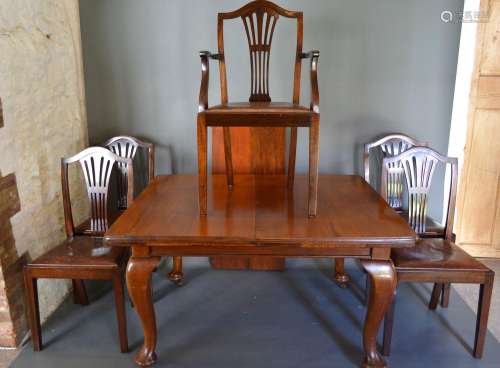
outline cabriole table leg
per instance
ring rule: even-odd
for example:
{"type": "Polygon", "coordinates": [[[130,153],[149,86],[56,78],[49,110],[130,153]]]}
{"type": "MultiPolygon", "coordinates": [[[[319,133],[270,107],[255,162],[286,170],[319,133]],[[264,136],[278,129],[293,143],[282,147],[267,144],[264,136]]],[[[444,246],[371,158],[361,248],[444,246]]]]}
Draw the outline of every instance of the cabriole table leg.
{"type": "Polygon", "coordinates": [[[377,333],[381,323],[392,301],[397,282],[396,277],[396,272],[393,263],[389,260],[365,260],[361,262],[370,277],[371,284],[369,302],[364,328],[363,341],[365,356],[362,368],[386,368],[387,366],[381,355],[377,350],[376,343],[377,333]]]}
{"type": "Polygon", "coordinates": [[[156,322],[154,308],[152,299],[151,278],[152,272],[158,265],[160,261],[160,257],[142,257],[132,256],[129,260],[126,273],[127,287],[142,325],[144,336],[144,341],[143,345],[135,358],[135,362],[140,366],[145,367],[149,366],[155,363],[157,359],[155,349],[157,338],[156,322]]]}

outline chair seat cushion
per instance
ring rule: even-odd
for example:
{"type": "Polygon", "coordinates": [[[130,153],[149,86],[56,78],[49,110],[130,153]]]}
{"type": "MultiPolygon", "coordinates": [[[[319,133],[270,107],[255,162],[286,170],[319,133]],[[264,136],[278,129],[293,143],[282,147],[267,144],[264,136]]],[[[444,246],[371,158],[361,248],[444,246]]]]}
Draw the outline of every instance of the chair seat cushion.
{"type": "Polygon", "coordinates": [[[420,238],[414,247],[406,248],[395,248],[392,250],[391,257],[397,270],[431,270],[464,271],[490,271],[487,267],[452,242],[447,240],[434,238],[420,238]]]}
{"type": "Polygon", "coordinates": [[[71,239],[67,239],[61,244],[51,250],[33,261],[28,263],[27,267],[43,267],[45,268],[53,266],[58,268],[71,267],[93,267],[91,268],[101,267],[106,268],[119,266],[125,254],[126,247],[108,247],[103,245],[103,239],[99,237],[83,236],[76,236],[71,239]]]}
{"type": "Polygon", "coordinates": [[[317,114],[308,108],[297,104],[277,102],[238,102],[212,106],[205,111],[206,121],[208,125],[238,125],[242,126],[265,125],[281,125],[286,126],[290,125],[307,126],[310,122],[312,115],[317,114]]]}

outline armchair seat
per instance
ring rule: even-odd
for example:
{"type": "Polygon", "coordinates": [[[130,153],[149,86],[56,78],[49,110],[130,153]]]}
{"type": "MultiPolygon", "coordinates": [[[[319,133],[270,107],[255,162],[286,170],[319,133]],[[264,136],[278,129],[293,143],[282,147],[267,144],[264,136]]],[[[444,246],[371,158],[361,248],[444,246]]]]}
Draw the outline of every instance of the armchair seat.
{"type": "Polygon", "coordinates": [[[312,116],[316,114],[310,108],[296,104],[280,102],[237,102],[233,103],[222,104],[210,107],[204,112],[207,125],[228,126],[304,126],[310,126],[312,116]]]}

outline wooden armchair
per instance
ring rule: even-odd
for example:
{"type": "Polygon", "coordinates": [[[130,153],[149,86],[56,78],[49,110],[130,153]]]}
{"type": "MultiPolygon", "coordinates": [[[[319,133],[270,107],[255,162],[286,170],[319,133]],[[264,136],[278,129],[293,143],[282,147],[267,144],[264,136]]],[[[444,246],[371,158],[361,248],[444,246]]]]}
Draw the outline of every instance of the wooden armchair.
{"type": "Polygon", "coordinates": [[[127,187],[126,204],[131,204],[133,200],[133,173],[132,160],[128,158],[121,158],[103,147],[92,147],[86,149],[74,156],[61,159],[61,174],[65,227],[67,238],[63,243],[28,264],[24,268],[24,273],[29,321],[32,337],[34,350],[39,351],[42,347],[42,342],[37,289],[37,282],[38,278],[61,279],[72,279],[73,287],[73,295],[75,303],[85,305],[89,303],[82,279],[101,280],[112,280],[114,290],[119,332],[120,348],[123,353],[128,351],[123,285],[124,281],[124,267],[126,263],[127,255],[126,249],[118,247],[112,248],[103,246],[102,237],[109,227],[110,223],[108,216],[108,199],[109,183],[112,170],[117,164],[126,165],[127,187]],[[78,162],[81,166],[85,179],[91,210],[90,219],[84,222],[87,227],[83,232],[83,227],[76,228],[73,221],[68,175],[68,165],[78,162]],[[76,229],[82,229],[79,234],[76,229]]]}
{"type": "MultiPolygon", "coordinates": [[[[380,138],[373,142],[364,144],[363,165],[364,163],[364,177],[367,183],[370,183],[370,154],[372,150],[379,148],[383,157],[393,157],[415,146],[427,146],[428,144],[417,140],[404,134],[398,133],[393,133],[380,138]]],[[[387,192],[388,204],[398,212],[403,212],[404,173],[403,169],[400,163],[396,162],[389,168],[387,180],[387,192]]],[[[335,260],[335,268],[334,279],[338,285],[344,288],[347,287],[350,277],[345,273],[344,258],[339,258],[335,260]]],[[[435,228],[440,225],[434,225],[435,228]]],[[[430,225],[428,228],[432,228],[430,225]]]]}
{"type": "Polygon", "coordinates": [[[297,136],[297,127],[309,127],[309,196],[308,213],[312,218],[317,212],[317,196],[319,149],[319,93],[317,75],[319,51],[302,52],[303,34],[303,13],[284,9],[271,2],[263,0],[256,0],[235,11],[218,14],[218,54],[213,54],[207,51],[200,52],[202,73],[197,121],[198,139],[199,199],[200,215],[207,215],[207,127],[223,126],[226,171],[228,187],[233,186],[230,127],[244,126],[251,127],[291,127],[291,137],[288,170],[288,186],[292,188],[294,179],[297,136]],[[297,24],[297,36],[292,103],[280,103],[272,102],[269,93],[269,66],[271,46],[275,27],[280,16],[296,20],[297,24]],[[224,21],[231,20],[241,17],[246,32],[250,55],[251,75],[251,91],[249,102],[229,103],[224,48],[224,21]],[[221,95],[221,105],[209,107],[208,102],[209,72],[209,59],[218,60],[219,64],[221,95]],[[310,108],[299,105],[301,66],[303,59],[310,59],[311,97],[310,108]]]}
{"type": "MultiPolygon", "coordinates": [[[[401,166],[404,172],[408,195],[410,225],[419,235],[426,234],[426,217],[428,198],[434,172],[438,164],[448,165],[451,169],[451,179],[448,200],[447,216],[444,228],[444,238],[438,238],[420,237],[413,248],[393,248],[391,256],[396,269],[398,282],[433,282],[434,286],[429,306],[430,309],[436,309],[441,294],[443,306],[447,306],[449,287],[449,283],[472,283],[480,285],[476,334],[473,353],[474,357],[482,358],[494,278],[494,272],[468,254],[452,242],[452,236],[455,208],[458,173],[458,159],[441,156],[438,152],[426,147],[415,147],[395,157],[387,157],[383,159],[381,194],[388,199],[390,194],[389,185],[391,170],[396,164],[401,166]]],[[[383,351],[384,355],[389,355],[391,342],[394,317],[395,304],[394,300],[384,322],[384,336],[383,351]]]]}

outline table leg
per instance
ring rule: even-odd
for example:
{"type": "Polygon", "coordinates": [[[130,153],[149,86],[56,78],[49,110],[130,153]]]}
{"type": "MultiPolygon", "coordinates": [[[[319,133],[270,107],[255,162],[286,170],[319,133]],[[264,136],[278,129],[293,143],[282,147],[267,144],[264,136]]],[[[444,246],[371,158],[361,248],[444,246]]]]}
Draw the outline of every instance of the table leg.
{"type": "Polygon", "coordinates": [[[180,256],[174,256],[173,259],[173,265],[172,270],[168,275],[169,280],[179,286],[181,286],[183,282],[183,274],[182,257],[180,256]]]}
{"type": "Polygon", "coordinates": [[[142,325],[144,337],[144,342],[142,347],[135,358],[135,362],[142,367],[146,367],[155,363],[157,359],[155,350],[157,335],[155,314],[152,300],[151,281],[151,276],[153,271],[158,265],[160,261],[161,257],[138,257],[132,256],[129,260],[127,267],[126,276],[128,290],[140,319],[142,325]]]}
{"type": "Polygon", "coordinates": [[[207,128],[204,114],[199,113],[197,119],[197,135],[198,157],[199,188],[199,201],[200,215],[207,215],[207,128]]]}
{"type": "Polygon", "coordinates": [[[361,263],[369,275],[371,284],[369,302],[364,328],[363,342],[365,353],[363,368],[383,368],[388,367],[381,355],[377,350],[376,343],[377,333],[381,323],[392,301],[397,284],[396,273],[393,263],[389,260],[365,260],[361,263]]]}
{"type": "Polygon", "coordinates": [[[350,278],[345,271],[345,259],[343,258],[336,258],[334,261],[335,268],[334,275],[334,279],[338,286],[342,288],[347,288],[350,280],[350,278]]]}

